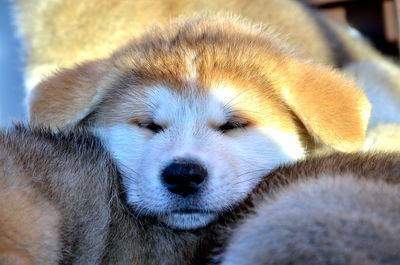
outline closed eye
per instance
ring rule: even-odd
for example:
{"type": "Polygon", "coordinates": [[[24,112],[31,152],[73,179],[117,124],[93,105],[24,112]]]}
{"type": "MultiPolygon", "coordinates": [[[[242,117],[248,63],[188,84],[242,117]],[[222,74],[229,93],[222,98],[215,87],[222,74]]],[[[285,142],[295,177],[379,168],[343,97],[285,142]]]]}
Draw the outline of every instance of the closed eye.
{"type": "Polygon", "coordinates": [[[223,133],[237,129],[242,128],[244,128],[248,126],[249,124],[246,122],[233,121],[229,121],[224,124],[218,127],[218,130],[223,133]]]}
{"type": "Polygon", "coordinates": [[[147,129],[155,133],[158,133],[163,131],[164,129],[163,127],[157,124],[152,121],[145,121],[143,122],[139,122],[138,125],[139,127],[147,129]]]}

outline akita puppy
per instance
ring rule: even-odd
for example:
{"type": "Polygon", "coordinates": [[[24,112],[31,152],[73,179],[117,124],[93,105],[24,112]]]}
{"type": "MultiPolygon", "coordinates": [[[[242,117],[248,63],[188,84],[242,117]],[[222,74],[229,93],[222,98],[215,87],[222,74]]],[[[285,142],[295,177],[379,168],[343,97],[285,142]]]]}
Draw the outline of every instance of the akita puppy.
{"type": "Polygon", "coordinates": [[[44,123],[55,128],[83,125],[92,127],[106,142],[124,173],[124,183],[132,209],[153,216],[174,227],[185,229],[200,227],[214,219],[217,212],[241,200],[271,168],[284,162],[296,160],[312,153],[319,144],[346,152],[356,150],[362,145],[370,107],[363,95],[354,85],[326,66],[339,68],[348,65],[347,69],[360,83],[374,99],[374,112],[394,110],[385,122],[398,122],[396,93],[400,91],[399,68],[385,58],[358,36],[351,34],[346,26],[337,25],[298,1],[285,0],[233,1],[146,0],[92,1],[70,0],[16,0],[17,20],[28,49],[27,86],[31,90],[29,101],[31,120],[36,123],[44,123]],[[243,19],[221,15],[192,16],[194,12],[227,11],[251,19],[255,25],[243,19]],[[371,62],[373,67],[356,66],[361,61],[371,62]],[[180,15],[187,16],[168,24],[170,19],[180,15]],[[147,29],[155,22],[165,25],[147,29]],[[51,79],[35,86],[47,76],[51,79]]]}
{"type": "Polygon", "coordinates": [[[266,173],[278,165],[306,157],[321,145],[332,149],[348,152],[357,150],[363,145],[370,109],[370,105],[361,90],[335,70],[330,69],[358,60],[383,61],[383,57],[361,39],[351,36],[345,27],[336,25],[297,1],[283,0],[239,1],[218,0],[214,1],[156,0],[149,4],[148,0],[92,1],[79,1],[39,0],[35,1],[17,0],[19,27],[28,47],[28,86],[30,90],[45,76],[49,77],[30,92],[29,102],[31,122],[58,128],[88,126],[100,136],[111,151],[123,173],[123,182],[128,195],[128,201],[135,211],[153,216],[175,228],[190,229],[204,226],[216,218],[217,213],[230,207],[244,198],[266,173]],[[222,10],[237,13],[254,21],[254,23],[232,15],[218,15],[210,12],[222,10]],[[209,15],[192,15],[199,11],[210,11],[209,15]],[[163,25],[147,29],[155,20],[163,25]],[[176,15],[185,15],[170,22],[176,15]]]}
{"type": "Polygon", "coordinates": [[[302,57],[271,29],[231,16],[200,15],[187,19],[178,19],[163,27],[155,27],[108,58],[84,63],[72,69],[61,71],[38,85],[33,92],[30,111],[32,123],[49,125],[53,128],[64,128],[74,126],[86,126],[100,136],[115,158],[122,174],[128,202],[137,213],[153,216],[172,227],[182,229],[194,229],[205,226],[217,218],[218,214],[244,199],[264,175],[280,164],[305,157],[318,145],[324,145],[345,152],[354,151],[362,146],[370,110],[369,102],[358,87],[332,69],[318,65],[302,57]]]}
{"type": "MultiPolygon", "coordinates": [[[[174,228],[193,229],[205,226],[217,218],[218,214],[243,200],[261,179],[277,165],[305,157],[320,145],[347,152],[358,150],[362,146],[370,110],[370,105],[360,89],[331,68],[316,64],[336,61],[336,56],[331,56],[329,45],[316,42],[323,39],[318,27],[319,15],[308,17],[303,5],[290,1],[264,1],[263,6],[268,12],[258,19],[268,23],[264,26],[234,16],[222,15],[195,15],[181,18],[143,32],[146,16],[139,15],[148,9],[140,9],[142,1],[97,2],[93,6],[88,2],[46,2],[42,5],[19,1],[21,24],[31,46],[34,64],[71,68],[62,70],[41,83],[32,91],[30,105],[30,120],[36,124],[45,124],[54,128],[87,126],[97,133],[111,151],[121,170],[129,204],[137,213],[153,216],[174,228]],[[302,37],[297,31],[299,23],[291,29],[283,22],[282,3],[297,15],[287,17],[287,22],[297,20],[310,32],[302,37]],[[302,41],[316,37],[311,46],[302,41]],[[140,24],[129,29],[129,20],[140,24]],[[141,35],[126,44],[133,35],[141,35]],[[120,10],[122,14],[116,16],[113,10],[120,10]],[[115,52],[105,54],[106,47],[115,52]],[[52,37],[43,32],[53,32],[52,37]]],[[[366,57],[380,57],[361,41],[352,40],[359,49],[357,53],[366,57]]],[[[185,1],[168,1],[179,11],[179,6],[189,6],[187,11],[198,9],[185,1]]],[[[352,39],[334,24],[333,30],[347,39],[352,39]]],[[[172,11],[163,10],[158,17],[166,19],[172,11]]],[[[164,7],[164,2],[160,1],[151,5],[164,7]]],[[[234,6],[238,11],[243,6],[235,1],[234,6]]],[[[225,2],[217,1],[222,6],[225,2]]]]}

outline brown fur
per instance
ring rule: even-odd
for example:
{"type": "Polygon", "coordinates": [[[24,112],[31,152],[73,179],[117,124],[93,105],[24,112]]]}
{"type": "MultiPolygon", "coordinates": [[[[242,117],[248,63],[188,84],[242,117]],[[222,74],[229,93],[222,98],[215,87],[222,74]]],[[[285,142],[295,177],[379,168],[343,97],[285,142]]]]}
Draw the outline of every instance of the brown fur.
{"type": "Polygon", "coordinates": [[[264,23],[276,31],[284,34],[289,44],[295,46],[306,57],[321,63],[333,65],[342,65],[351,60],[374,59],[382,58],[377,53],[362,41],[356,40],[347,33],[345,29],[327,20],[321,15],[309,9],[297,1],[285,0],[235,0],[231,1],[223,0],[210,1],[202,0],[157,0],[150,2],[143,0],[98,1],[94,2],[74,0],[65,1],[61,0],[41,0],[33,2],[28,0],[18,0],[16,6],[20,31],[27,41],[27,47],[29,52],[28,61],[28,76],[38,78],[43,74],[47,74],[57,68],[72,67],[77,63],[100,58],[106,58],[113,52],[125,44],[127,40],[141,35],[148,27],[156,22],[164,24],[172,18],[181,15],[191,16],[195,12],[216,12],[221,11],[234,13],[251,19],[256,22],[264,23]]]}
{"type": "Polygon", "coordinates": [[[31,131],[21,128],[8,132],[2,132],[0,136],[1,180],[6,184],[1,186],[1,194],[11,194],[5,198],[1,198],[1,203],[6,205],[0,209],[11,209],[1,215],[1,234],[10,240],[12,247],[25,249],[31,255],[35,264],[53,264],[75,262],[82,264],[94,264],[98,263],[104,250],[107,233],[106,229],[111,215],[110,208],[110,200],[114,191],[110,189],[114,174],[106,153],[101,151],[99,144],[89,138],[58,135],[52,135],[43,131],[31,131]],[[7,217],[8,212],[12,213],[10,221],[7,217]],[[7,226],[15,226],[10,230],[7,226]]]}
{"type": "Polygon", "coordinates": [[[338,150],[345,151],[356,151],[363,143],[370,107],[368,101],[356,86],[331,69],[311,63],[302,59],[268,28],[257,27],[244,20],[233,17],[213,16],[198,16],[193,18],[177,20],[164,27],[154,28],[115,53],[108,59],[86,63],[74,69],[62,71],[39,85],[33,93],[29,118],[35,123],[43,123],[53,127],[63,127],[75,125],[83,120],[95,126],[125,123],[141,119],[140,114],[145,112],[140,104],[149,86],[162,84],[180,93],[186,93],[193,90],[197,93],[212,93],[221,83],[243,94],[240,107],[244,116],[256,127],[266,126],[279,131],[300,136],[305,143],[309,143],[316,139],[338,150]],[[196,77],[192,79],[189,67],[195,69],[196,77]],[[188,66],[188,57],[192,66],[188,66]]]}
{"type": "MultiPolygon", "coordinates": [[[[266,177],[247,200],[234,211],[221,218],[217,224],[197,231],[175,231],[141,216],[131,216],[121,200],[121,191],[118,185],[118,176],[113,163],[98,141],[83,131],[55,134],[40,130],[17,129],[0,134],[0,166],[1,170],[0,203],[0,261],[4,264],[58,264],[57,260],[64,264],[203,264],[207,249],[216,243],[217,238],[225,239],[238,224],[236,219],[246,216],[255,209],[260,217],[282,215],[287,216],[284,220],[277,218],[276,229],[270,230],[266,224],[257,226],[259,237],[253,237],[254,242],[260,241],[257,248],[241,249],[249,253],[265,253],[266,249],[259,247],[268,239],[272,240],[288,226],[293,228],[299,240],[287,242],[280,240],[278,246],[279,253],[268,255],[268,260],[275,264],[288,260],[310,262],[318,252],[327,261],[342,260],[342,249],[328,248],[329,244],[336,244],[343,234],[335,234],[327,238],[324,233],[331,233],[343,222],[348,223],[350,228],[354,227],[352,219],[341,219],[349,215],[349,207],[362,213],[367,209],[370,223],[378,222],[378,226],[368,230],[370,235],[377,235],[385,251],[378,247],[366,248],[362,247],[355,252],[346,252],[346,258],[353,258],[352,262],[380,260],[397,257],[390,240],[381,234],[380,222],[386,222],[389,228],[397,233],[396,226],[390,219],[399,220],[398,210],[389,210],[399,206],[391,198],[398,195],[400,156],[396,154],[337,154],[308,160],[279,168],[266,177]],[[299,197],[295,200],[307,206],[301,213],[300,219],[291,219],[291,207],[286,204],[294,195],[299,197]],[[319,209],[318,206],[328,210],[336,217],[326,216],[320,211],[310,213],[309,209],[319,209]],[[301,250],[311,237],[318,243],[309,245],[309,253],[301,250]],[[318,226],[315,222],[321,220],[324,224],[322,232],[315,232],[312,228],[318,226]],[[295,244],[297,253],[293,255],[293,248],[286,252],[286,243],[295,244]],[[330,186],[333,178],[339,183],[338,187],[330,186]],[[373,258],[367,259],[364,254],[374,253],[373,258]],[[366,187],[359,197],[356,191],[366,187]],[[379,199],[370,201],[370,195],[379,199]],[[343,190],[342,184],[348,186],[343,190]],[[311,185],[311,191],[306,190],[311,185]]],[[[352,243],[345,246],[349,248],[361,242],[374,245],[373,237],[361,236],[345,229],[344,239],[352,243]]],[[[239,226],[238,233],[245,234],[254,230],[239,226]]],[[[393,234],[393,240],[400,238],[393,234]]]]}
{"type": "MultiPolygon", "coordinates": [[[[383,90],[390,93],[392,98],[397,98],[400,87],[398,78],[400,71],[398,67],[376,51],[365,42],[350,35],[346,28],[326,19],[317,12],[296,1],[288,0],[260,0],[254,1],[242,0],[228,1],[224,0],[210,1],[197,0],[193,1],[183,0],[157,0],[150,3],[146,0],[97,1],[94,3],[76,0],[43,0],[35,1],[17,0],[16,6],[19,29],[26,41],[28,53],[28,65],[27,69],[28,85],[31,88],[46,76],[52,75],[57,69],[72,68],[78,63],[108,57],[123,46],[133,37],[137,38],[143,34],[149,26],[155,23],[166,24],[170,19],[180,15],[191,17],[193,13],[207,11],[213,13],[220,11],[234,13],[250,19],[254,22],[260,22],[267,26],[270,32],[278,33],[286,46],[290,46],[303,58],[310,59],[314,62],[336,67],[344,66],[350,63],[365,61],[374,65],[385,74],[383,85],[378,86],[383,90]]],[[[72,114],[80,117],[74,108],[81,105],[78,103],[60,108],[34,107],[31,112],[38,111],[36,118],[54,122],[61,118],[56,126],[60,126],[70,119],[65,114],[72,114]],[[57,113],[56,115],[42,113],[47,110],[57,113]]],[[[72,93],[51,93],[38,91],[39,97],[45,106],[56,99],[56,106],[60,96],[70,99],[72,93]]],[[[366,74],[369,79],[373,79],[376,71],[367,69],[366,74]]],[[[303,141],[312,146],[312,141],[306,137],[303,141]]],[[[373,146],[383,150],[386,146],[382,148],[379,142],[373,146]]],[[[381,76],[376,77],[381,83],[381,76]]],[[[358,78],[356,70],[355,78],[358,78]]]]}
{"type": "Polygon", "coordinates": [[[123,203],[116,170],[111,160],[98,141],[83,131],[79,132],[54,134],[41,130],[29,130],[22,127],[0,134],[0,263],[8,265],[23,264],[23,265],[66,264],[193,264],[197,255],[201,255],[202,241],[206,229],[193,232],[175,231],[140,216],[131,216],[123,203]]]}
{"type": "Polygon", "coordinates": [[[246,218],[232,229],[228,230],[221,229],[223,239],[228,234],[233,233],[226,246],[227,252],[222,254],[222,264],[351,264],[397,264],[400,259],[398,248],[400,241],[399,211],[400,199],[400,154],[392,154],[334,154],[326,157],[314,158],[279,168],[273,172],[261,183],[247,202],[254,210],[253,214],[245,214],[246,218]]]}
{"type": "Polygon", "coordinates": [[[172,18],[182,15],[191,17],[195,12],[228,12],[248,18],[255,22],[265,23],[271,31],[281,34],[285,40],[286,45],[294,47],[301,56],[316,62],[336,67],[345,65],[350,62],[366,60],[375,63],[384,69],[389,69],[393,74],[387,76],[393,84],[385,89],[393,89],[398,93],[400,85],[396,78],[400,73],[399,68],[381,55],[364,41],[353,37],[347,32],[346,28],[327,19],[322,15],[303,4],[293,0],[235,0],[231,1],[223,0],[210,1],[200,0],[191,1],[187,0],[155,0],[150,3],[146,0],[97,1],[93,2],[74,0],[39,0],[34,2],[27,0],[16,0],[17,20],[20,32],[26,41],[28,53],[28,64],[27,69],[28,85],[30,89],[46,76],[52,75],[57,69],[74,67],[77,63],[109,57],[112,53],[122,47],[133,37],[138,37],[144,33],[147,28],[155,23],[166,24],[172,18]]]}
{"type": "Polygon", "coordinates": [[[33,189],[30,185],[30,180],[26,179],[24,175],[17,172],[11,172],[16,166],[8,166],[1,163],[2,167],[1,182],[0,188],[1,192],[0,199],[0,264],[56,264],[59,258],[59,252],[54,250],[60,249],[60,238],[59,234],[54,232],[60,230],[60,217],[56,207],[43,197],[38,191],[33,189]]]}

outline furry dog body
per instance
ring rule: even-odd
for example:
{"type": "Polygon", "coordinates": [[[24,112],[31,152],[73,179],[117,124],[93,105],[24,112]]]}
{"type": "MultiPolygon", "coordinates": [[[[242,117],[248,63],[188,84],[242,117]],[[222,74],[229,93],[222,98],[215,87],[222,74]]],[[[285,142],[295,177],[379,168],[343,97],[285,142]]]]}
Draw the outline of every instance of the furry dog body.
{"type": "Polygon", "coordinates": [[[0,133],[0,263],[9,265],[92,264],[193,264],[199,255],[203,255],[200,250],[205,230],[200,230],[196,232],[174,231],[142,216],[132,217],[121,198],[121,192],[118,182],[118,175],[113,162],[98,140],[83,131],[56,134],[43,130],[18,129],[0,133]]]}
{"type": "Polygon", "coordinates": [[[111,183],[116,174],[112,170],[107,154],[101,150],[99,143],[89,138],[70,136],[56,136],[49,133],[37,131],[31,132],[22,128],[7,132],[2,132],[0,137],[1,171],[1,243],[10,248],[25,250],[30,254],[33,264],[58,264],[62,260],[66,262],[77,262],[81,264],[95,264],[99,262],[105,247],[104,243],[107,236],[106,228],[110,220],[111,183]],[[98,163],[89,163],[84,161],[97,161],[98,163]]]}
{"type": "Polygon", "coordinates": [[[250,200],[255,210],[242,221],[236,222],[234,228],[227,230],[221,229],[222,238],[226,238],[226,233],[231,235],[223,245],[225,249],[219,257],[223,265],[239,264],[398,264],[400,257],[398,249],[400,242],[399,210],[400,196],[400,156],[396,154],[336,154],[324,157],[311,159],[280,168],[273,172],[257,187],[250,200]]]}
{"type": "Polygon", "coordinates": [[[190,231],[174,230],[161,224],[158,220],[141,215],[132,216],[120,197],[122,193],[118,183],[118,175],[113,161],[97,140],[83,131],[63,134],[19,128],[0,135],[0,164],[1,168],[0,189],[0,262],[7,265],[18,264],[205,264],[207,255],[215,261],[222,260],[224,264],[284,264],[296,261],[301,264],[319,261],[321,265],[331,261],[340,264],[367,262],[394,264],[398,261],[399,224],[399,171],[400,159],[398,154],[350,155],[339,154],[308,160],[279,168],[266,177],[249,197],[207,228],[190,231]],[[217,259],[214,252],[209,250],[215,244],[219,245],[217,259]]]}

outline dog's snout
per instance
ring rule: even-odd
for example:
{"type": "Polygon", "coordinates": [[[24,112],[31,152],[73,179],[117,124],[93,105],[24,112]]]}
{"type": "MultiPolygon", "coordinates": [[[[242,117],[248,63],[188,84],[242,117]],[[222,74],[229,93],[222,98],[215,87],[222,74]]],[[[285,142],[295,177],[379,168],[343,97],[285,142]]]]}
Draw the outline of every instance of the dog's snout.
{"type": "Polygon", "coordinates": [[[200,164],[192,160],[175,160],[164,169],[161,176],[164,184],[170,192],[180,195],[184,197],[196,193],[200,189],[201,185],[204,181],[208,174],[206,169],[200,164]]]}

